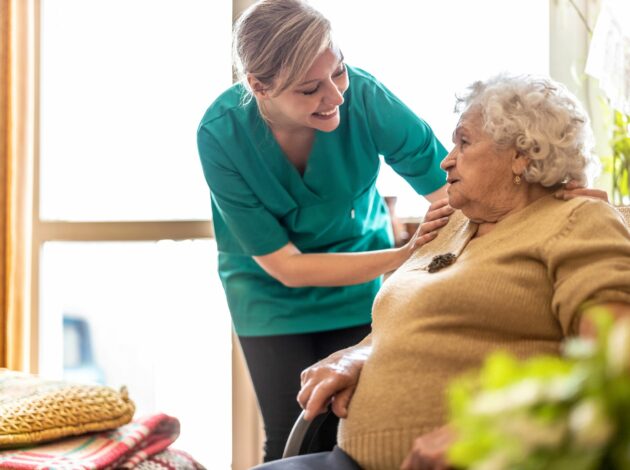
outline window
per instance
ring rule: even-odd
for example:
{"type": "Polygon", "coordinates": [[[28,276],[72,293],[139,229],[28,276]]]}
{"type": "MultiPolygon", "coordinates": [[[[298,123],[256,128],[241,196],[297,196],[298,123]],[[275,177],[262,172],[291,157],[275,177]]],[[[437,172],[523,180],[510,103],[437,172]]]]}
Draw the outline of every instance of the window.
{"type": "Polygon", "coordinates": [[[231,467],[231,324],[216,271],[216,244],[211,240],[209,195],[198,160],[195,131],[202,114],[215,96],[231,84],[230,29],[233,2],[198,0],[174,3],[168,0],[41,0],[39,39],[39,112],[35,176],[34,269],[38,340],[32,353],[35,367],[44,376],[102,382],[115,387],[126,385],[137,407],[136,416],[161,411],[179,418],[182,432],[174,447],[187,451],[201,462],[213,462],[214,469],[231,467]]]}

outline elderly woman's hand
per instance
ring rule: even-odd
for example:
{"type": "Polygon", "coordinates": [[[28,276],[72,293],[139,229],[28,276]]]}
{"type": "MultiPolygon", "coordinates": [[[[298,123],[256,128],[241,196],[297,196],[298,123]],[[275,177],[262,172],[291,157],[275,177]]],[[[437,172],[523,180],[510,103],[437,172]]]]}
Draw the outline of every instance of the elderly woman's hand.
{"type": "Polygon", "coordinates": [[[449,216],[455,211],[448,203],[448,197],[436,201],[431,204],[420,225],[407,244],[401,247],[410,254],[421,246],[435,238],[440,228],[447,224],[449,216]]]}
{"type": "Polygon", "coordinates": [[[446,470],[450,468],[446,461],[446,454],[448,449],[454,438],[454,434],[452,430],[445,426],[416,438],[409,453],[401,466],[401,470],[446,470]]]}
{"type": "Polygon", "coordinates": [[[362,343],[336,352],[306,369],[301,373],[301,389],[297,397],[300,406],[306,411],[305,419],[309,420],[326,411],[328,404],[332,402],[332,411],[341,418],[346,418],[349,403],[358,381],[362,367],[371,351],[371,344],[366,340],[362,343]]]}
{"type": "Polygon", "coordinates": [[[580,186],[576,181],[572,180],[565,184],[564,188],[559,190],[554,193],[554,196],[559,199],[568,200],[579,196],[583,196],[600,199],[608,203],[609,202],[607,193],[605,191],[597,189],[585,188],[580,186]]]}

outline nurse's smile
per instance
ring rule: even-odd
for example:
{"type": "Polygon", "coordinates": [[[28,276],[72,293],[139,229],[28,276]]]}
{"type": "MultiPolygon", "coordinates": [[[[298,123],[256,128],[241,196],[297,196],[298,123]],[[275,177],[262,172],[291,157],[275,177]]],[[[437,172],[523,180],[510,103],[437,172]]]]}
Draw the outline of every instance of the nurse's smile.
{"type": "Polygon", "coordinates": [[[336,117],[338,113],[338,107],[336,107],[331,110],[326,112],[319,112],[313,113],[313,117],[314,116],[319,119],[326,120],[336,117]]]}

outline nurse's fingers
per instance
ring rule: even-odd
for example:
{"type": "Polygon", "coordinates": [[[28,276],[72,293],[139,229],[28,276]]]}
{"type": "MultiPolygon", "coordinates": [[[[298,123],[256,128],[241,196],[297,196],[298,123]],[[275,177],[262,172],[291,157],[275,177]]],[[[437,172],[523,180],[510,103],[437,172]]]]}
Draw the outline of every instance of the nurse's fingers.
{"type": "Polygon", "coordinates": [[[442,218],[428,222],[423,223],[419,226],[417,231],[415,235],[411,241],[412,245],[412,249],[416,249],[434,239],[437,236],[438,230],[448,223],[448,217],[442,217],[442,218]]]}
{"type": "Polygon", "coordinates": [[[555,192],[554,195],[556,198],[564,200],[569,200],[580,196],[584,196],[599,199],[609,203],[608,195],[605,191],[597,189],[587,188],[577,188],[575,189],[562,189],[555,192]]]}
{"type": "Polygon", "coordinates": [[[413,240],[412,250],[414,250],[420,247],[434,239],[437,235],[438,233],[437,231],[433,231],[422,235],[420,235],[413,240]]]}
{"type": "Polygon", "coordinates": [[[448,203],[448,198],[445,198],[432,203],[424,217],[423,221],[426,222],[438,219],[453,214],[454,210],[448,203]]]}
{"type": "Polygon", "coordinates": [[[426,221],[420,224],[419,229],[420,233],[428,233],[438,229],[445,225],[448,222],[449,218],[448,216],[444,216],[430,221],[426,221]]]}
{"type": "Polygon", "coordinates": [[[446,216],[438,219],[423,223],[419,226],[418,231],[418,236],[431,233],[438,230],[448,223],[449,218],[446,216]]]}

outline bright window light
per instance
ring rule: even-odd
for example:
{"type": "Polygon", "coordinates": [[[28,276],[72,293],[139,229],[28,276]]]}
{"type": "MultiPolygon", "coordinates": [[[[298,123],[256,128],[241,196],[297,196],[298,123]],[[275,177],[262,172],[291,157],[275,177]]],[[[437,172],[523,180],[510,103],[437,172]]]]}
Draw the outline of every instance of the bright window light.
{"type": "MultiPolygon", "coordinates": [[[[429,124],[447,149],[451,149],[451,134],[457,122],[453,112],[455,94],[472,82],[499,72],[548,74],[549,54],[549,2],[545,0],[442,0],[438,1],[416,0],[392,0],[385,2],[357,0],[311,0],[311,4],[324,13],[332,22],[336,39],[348,63],[368,71],[397,95],[415,112],[429,124]]],[[[399,216],[422,216],[429,205],[384,163],[377,184],[382,195],[398,196],[396,211],[399,216]]]]}
{"type": "MultiPolygon", "coordinates": [[[[196,146],[196,128],[209,103],[231,83],[231,1],[183,0],[41,0],[40,109],[39,119],[40,215],[42,220],[85,221],[201,220],[210,218],[209,192],[203,177],[196,146]]],[[[218,469],[231,468],[231,324],[222,288],[216,272],[216,243],[207,240],[174,242],[166,240],[158,242],[44,242],[40,259],[39,372],[44,376],[127,386],[137,408],[136,416],[162,411],[181,421],[181,434],[172,447],[188,452],[198,461],[218,469]]]]}
{"type": "Polygon", "coordinates": [[[199,0],[42,0],[41,64],[41,217],[45,220],[93,221],[98,220],[155,220],[208,219],[210,215],[209,193],[201,170],[196,144],[196,128],[206,108],[218,94],[231,84],[231,35],[232,1],[199,0]]]}

